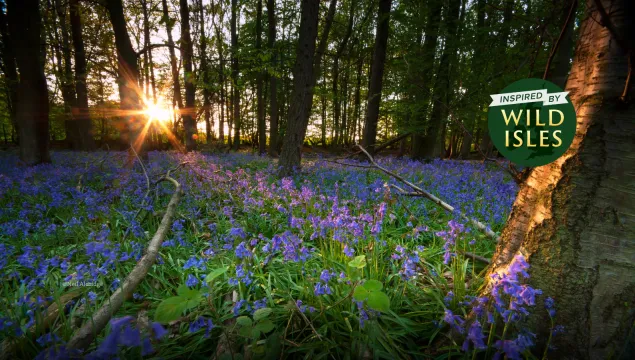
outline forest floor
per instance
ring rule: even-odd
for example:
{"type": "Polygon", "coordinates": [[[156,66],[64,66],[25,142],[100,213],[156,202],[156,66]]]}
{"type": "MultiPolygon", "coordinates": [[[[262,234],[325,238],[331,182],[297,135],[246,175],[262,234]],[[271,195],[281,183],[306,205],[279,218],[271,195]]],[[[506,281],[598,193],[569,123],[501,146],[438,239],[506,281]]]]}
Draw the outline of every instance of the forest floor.
{"type": "MultiPolygon", "coordinates": [[[[376,170],[332,164],[315,156],[304,160],[302,172],[291,178],[278,179],[275,162],[265,157],[234,153],[218,155],[151,152],[143,170],[138,162],[130,169],[124,168],[125,152],[52,152],[52,163],[29,168],[19,167],[16,154],[0,153],[0,337],[4,353],[13,353],[12,358],[43,358],[46,349],[64,352],[64,345],[121,284],[142,255],[157,229],[174,190],[171,182],[156,182],[172,168],[171,176],[181,184],[184,193],[155,265],[87,351],[94,358],[209,358],[217,351],[226,353],[220,358],[351,358],[418,358],[433,352],[428,347],[464,317],[483,283],[485,264],[464,256],[467,251],[490,259],[496,242],[459,221],[433,203],[422,198],[398,196],[387,184],[399,183],[376,170]],[[50,311],[63,306],[63,312],[50,311]]],[[[505,172],[489,163],[434,160],[430,164],[381,156],[378,162],[500,233],[516,195],[517,186],[505,172]]],[[[463,338],[451,343],[446,352],[459,353],[463,338]]]]}

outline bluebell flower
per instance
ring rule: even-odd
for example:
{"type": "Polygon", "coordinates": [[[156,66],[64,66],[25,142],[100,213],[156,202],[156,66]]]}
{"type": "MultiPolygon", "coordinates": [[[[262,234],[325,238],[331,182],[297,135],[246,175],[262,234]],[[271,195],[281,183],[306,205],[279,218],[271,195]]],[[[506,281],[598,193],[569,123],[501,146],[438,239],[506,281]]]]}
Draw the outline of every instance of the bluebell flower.
{"type": "Polygon", "coordinates": [[[252,254],[246,246],[246,244],[243,240],[235,249],[235,254],[238,259],[249,258],[252,254]]]}
{"type": "Polygon", "coordinates": [[[190,287],[196,287],[199,283],[199,281],[197,277],[189,273],[186,282],[186,286],[190,287]]]}
{"type": "Polygon", "coordinates": [[[168,334],[168,332],[160,323],[156,322],[154,322],[150,323],[153,335],[154,340],[155,339],[160,339],[166,335],[168,334]]]}

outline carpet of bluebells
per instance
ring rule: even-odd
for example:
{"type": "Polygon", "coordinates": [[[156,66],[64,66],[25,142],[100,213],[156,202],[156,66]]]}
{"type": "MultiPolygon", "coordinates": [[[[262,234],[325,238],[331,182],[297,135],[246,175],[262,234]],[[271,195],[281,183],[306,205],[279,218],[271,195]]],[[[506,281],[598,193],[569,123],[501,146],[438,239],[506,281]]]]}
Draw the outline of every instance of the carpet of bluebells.
{"type": "MultiPolygon", "coordinates": [[[[543,302],[553,319],[556,311],[552,299],[540,297],[540,291],[523,284],[528,266],[523,257],[517,257],[507,273],[492,277],[492,297],[480,297],[486,266],[465,256],[465,251],[490,258],[495,242],[425,199],[399,196],[387,185],[396,182],[375,170],[338,165],[318,158],[305,160],[302,172],[288,178],[277,178],[276,161],[247,154],[206,155],[151,152],[144,170],[138,161],[131,169],[124,166],[126,154],[113,152],[81,153],[53,152],[52,163],[25,169],[14,154],[0,154],[0,341],[11,358],[68,358],[75,354],[64,345],[109,297],[141,257],[157,228],[174,189],[171,183],[156,181],[168,171],[186,162],[171,174],[183,186],[184,194],[155,266],[82,357],[93,359],[130,358],[281,358],[427,358],[453,355],[519,358],[529,354],[536,339],[523,323],[537,301],[543,302]]],[[[500,233],[517,192],[517,186],[500,168],[479,162],[437,161],[426,163],[382,157],[379,162],[500,233]]],[[[553,334],[563,330],[553,325],[553,334]]]]}

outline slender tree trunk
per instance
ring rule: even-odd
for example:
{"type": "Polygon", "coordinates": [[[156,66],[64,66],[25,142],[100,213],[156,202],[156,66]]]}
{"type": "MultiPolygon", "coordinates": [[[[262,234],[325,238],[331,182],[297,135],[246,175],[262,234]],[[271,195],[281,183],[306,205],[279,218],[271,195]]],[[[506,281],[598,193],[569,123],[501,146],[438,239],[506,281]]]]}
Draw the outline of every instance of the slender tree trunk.
{"type": "Polygon", "coordinates": [[[352,32],[355,7],[357,3],[353,0],[350,5],[350,9],[348,23],[345,34],[343,39],[337,48],[337,50],[333,59],[332,78],[332,92],[334,107],[333,113],[334,117],[335,137],[334,141],[335,145],[339,144],[346,125],[345,123],[340,124],[341,108],[341,102],[338,83],[339,79],[339,61],[347,46],[348,41],[352,32]]]}
{"type": "Polygon", "coordinates": [[[72,110],[76,103],[76,99],[75,88],[73,84],[73,79],[69,36],[66,18],[66,7],[62,4],[60,0],[54,0],[53,4],[48,3],[52,8],[52,22],[51,27],[48,31],[51,38],[57,63],[57,77],[62,95],[62,99],[64,104],[64,124],[66,140],[72,149],[79,150],[79,135],[77,125],[74,118],[72,110]]]}
{"type": "MultiPolygon", "coordinates": [[[[631,170],[635,168],[635,108],[624,104],[620,98],[625,87],[625,76],[629,68],[629,53],[617,43],[626,43],[631,50],[635,44],[631,35],[634,30],[632,19],[635,14],[635,4],[628,0],[588,0],[586,4],[587,14],[583,20],[571,72],[566,88],[577,112],[576,136],[568,151],[553,163],[533,169],[521,187],[492,261],[490,273],[505,271],[516,254],[523,254],[531,265],[529,283],[556,300],[557,312],[555,322],[565,327],[566,331],[553,338],[555,348],[550,357],[556,359],[593,359],[626,358],[632,353],[635,292],[635,215],[635,179],[631,170]],[[620,41],[598,21],[605,23],[596,6],[599,1],[607,12],[610,8],[610,21],[624,41],[620,41]]],[[[545,310],[534,313],[531,323],[540,340],[548,338],[550,323],[545,310]]],[[[633,91],[632,81],[626,89],[633,91]]]]}
{"type": "Polygon", "coordinates": [[[421,50],[421,65],[419,71],[416,69],[410,69],[410,73],[417,74],[413,81],[418,81],[421,85],[417,87],[415,98],[417,102],[422,106],[413,113],[414,130],[413,141],[411,149],[411,154],[413,158],[418,159],[425,157],[425,146],[426,140],[424,135],[426,131],[426,122],[428,107],[432,91],[432,86],[434,62],[439,34],[438,35],[443,2],[439,0],[432,0],[428,2],[429,6],[425,30],[425,38],[421,50]],[[424,89],[422,92],[421,87],[424,89]]]}
{"type": "MultiPolygon", "coordinates": [[[[219,69],[220,91],[220,108],[219,131],[219,137],[221,144],[224,144],[225,138],[224,128],[225,126],[226,91],[225,87],[226,85],[225,72],[224,68],[225,60],[223,54],[223,40],[219,25],[215,20],[216,13],[214,3],[212,3],[213,16],[212,17],[212,24],[216,33],[217,51],[219,55],[219,69]]],[[[220,19],[220,23],[222,23],[224,17],[222,12],[219,13],[220,19]]],[[[231,139],[231,131],[229,136],[231,139]]]]}
{"type": "Polygon", "coordinates": [[[456,36],[458,27],[458,22],[461,0],[449,0],[448,14],[446,20],[447,34],[444,48],[437,73],[437,79],[435,85],[435,93],[433,97],[432,109],[428,129],[423,141],[422,147],[418,155],[427,158],[443,156],[445,139],[442,133],[445,118],[447,117],[450,97],[450,65],[452,58],[456,56],[457,46],[456,36]]]}
{"type": "MultiPolygon", "coordinates": [[[[259,136],[258,141],[259,154],[264,154],[266,151],[266,128],[263,90],[264,72],[260,71],[257,75],[256,86],[257,108],[257,127],[259,136]]],[[[256,48],[258,52],[261,50],[262,18],[262,0],[258,0],[257,4],[256,27],[256,48]]]]}
{"type": "Polygon", "coordinates": [[[363,139],[363,145],[371,155],[374,153],[374,146],[376,142],[378,120],[381,97],[383,77],[389,31],[389,19],[392,0],[380,0],[377,21],[376,37],[372,64],[371,69],[369,90],[363,139]]]}
{"type": "MultiPolygon", "coordinates": [[[[502,30],[503,36],[498,44],[497,49],[499,56],[505,59],[507,56],[508,31],[513,13],[513,6],[509,5],[511,1],[507,1],[506,8],[503,13],[503,17],[502,30]]],[[[486,117],[479,116],[477,121],[481,121],[481,125],[483,129],[479,147],[482,153],[487,157],[491,156],[493,149],[493,145],[489,133],[486,117]]],[[[485,43],[487,38],[486,32],[490,25],[485,24],[483,19],[485,16],[485,0],[479,0],[477,4],[477,21],[478,35],[478,43],[485,43]]],[[[481,59],[484,55],[482,51],[479,51],[477,55],[479,56],[478,63],[481,67],[485,62],[481,59]]],[[[490,22],[490,16],[486,21],[490,22]]],[[[542,43],[542,34],[540,40],[542,43]]]]}
{"type": "Polygon", "coordinates": [[[190,33],[189,14],[188,0],[180,0],[181,30],[181,44],[180,42],[181,56],[184,73],[185,101],[185,107],[182,112],[182,116],[185,133],[185,147],[186,151],[191,151],[196,150],[197,146],[196,136],[197,132],[195,100],[195,77],[192,66],[193,52],[193,46],[190,33]]]}
{"type": "Polygon", "coordinates": [[[293,74],[293,82],[294,86],[288,114],[287,127],[279,164],[281,168],[280,176],[288,176],[295,168],[299,168],[301,163],[301,152],[309,116],[308,112],[310,108],[308,104],[313,96],[314,61],[319,12],[319,2],[310,0],[301,0],[301,18],[295,64],[293,74]]]}
{"type": "MultiPolygon", "coordinates": [[[[127,131],[121,135],[125,143],[131,145],[142,158],[147,158],[147,153],[144,144],[144,139],[141,134],[146,122],[145,117],[136,113],[141,109],[141,105],[139,95],[139,72],[137,62],[137,55],[133,48],[128,34],[126,22],[124,15],[123,5],[121,0],[107,0],[106,5],[113,28],[115,37],[115,43],[117,51],[119,77],[118,81],[121,101],[120,107],[126,113],[127,131]]],[[[130,150],[127,165],[131,167],[135,158],[134,153],[130,150]]]]}
{"type": "Polygon", "coordinates": [[[463,159],[467,159],[469,157],[473,140],[476,123],[477,119],[476,118],[476,114],[474,114],[471,122],[469,122],[466,126],[469,133],[464,133],[462,144],[460,149],[459,158],[463,159]]]}
{"type": "Polygon", "coordinates": [[[41,36],[41,24],[39,8],[39,2],[35,0],[7,0],[7,6],[8,22],[10,34],[20,34],[20,41],[13,41],[17,66],[19,70],[18,101],[16,111],[19,132],[20,146],[20,159],[28,166],[50,161],[49,150],[49,105],[47,85],[43,69],[43,59],[33,54],[40,54],[41,36]]]}
{"type": "Polygon", "coordinates": [[[87,82],[87,66],[83,39],[81,17],[81,10],[79,4],[79,0],[70,0],[70,16],[71,30],[74,50],[75,68],[75,90],[77,97],[76,107],[73,111],[73,115],[76,126],[78,130],[78,149],[90,151],[96,149],[94,138],[92,121],[89,114],[87,82]]]}
{"type": "Polygon", "coordinates": [[[201,61],[200,62],[200,71],[202,72],[203,88],[204,114],[206,129],[206,143],[210,144],[213,137],[213,123],[211,117],[211,112],[212,108],[211,103],[211,97],[209,71],[209,66],[207,60],[207,39],[205,33],[205,14],[202,0],[198,0],[198,4],[200,20],[200,47],[199,45],[201,61]]]}
{"type": "Polygon", "coordinates": [[[4,0],[0,0],[0,35],[2,42],[2,61],[5,78],[5,85],[7,88],[7,101],[10,120],[14,130],[11,133],[12,137],[12,142],[14,141],[13,136],[14,131],[18,129],[17,122],[17,97],[19,80],[18,79],[16,63],[16,58],[14,50],[15,46],[12,42],[12,38],[9,33],[5,2],[4,0]]]}
{"type": "MultiPolygon", "coordinates": [[[[274,74],[270,74],[269,81],[269,101],[270,123],[270,135],[269,156],[277,156],[278,131],[278,119],[277,86],[278,77],[274,74]]],[[[275,4],[275,0],[267,0],[268,30],[268,46],[272,54],[271,66],[275,71],[277,62],[276,39],[276,25],[275,4]]]]}
{"type": "Polygon", "coordinates": [[[353,128],[353,138],[356,142],[357,138],[357,126],[360,122],[361,112],[361,85],[362,77],[363,61],[363,57],[360,50],[359,58],[357,62],[357,66],[356,85],[354,95],[353,128]]]}
{"type": "Polygon", "coordinates": [[[240,116],[240,101],[239,76],[238,47],[237,20],[238,5],[236,0],[231,0],[231,54],[232,102],[232,120],[234,128],[234,135],[233,148],[238,151],[240,144],[241,119],[240,116]]]}
{"type": "Polygon", "coordinates": [[[167,41],[170,58],[170,63],[172,75],[173,83],[174,100],[177,106],[180,113],[184,107],[182,97],[179,77],[179,73],[177,65],[177,60],[175,52],[174,43],[172,35],[173,24],[172,20],[169,15],[167,0],[162,0],[163,17],[162,21],[165,22],[168,41],[167,41]]]}

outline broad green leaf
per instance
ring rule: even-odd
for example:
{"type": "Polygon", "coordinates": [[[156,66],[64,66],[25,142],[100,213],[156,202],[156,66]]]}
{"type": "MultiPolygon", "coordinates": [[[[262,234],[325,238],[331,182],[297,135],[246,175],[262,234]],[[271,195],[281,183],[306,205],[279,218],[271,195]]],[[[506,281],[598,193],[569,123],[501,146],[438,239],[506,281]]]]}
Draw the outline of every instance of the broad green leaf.
{"type": "Polygon", "coordinates": [[[252,327],[251,334],[251,338],[254,339],[258,339],[260,337],[261,333],[261,332],[258,328],[257,330],[257,326],[253,328],[252,327]]]}
{"type": "Polygon", "coordinates": [[[369,291],[365,288],[362,286],[358,286],[354,289],[353,298],[357,301],[363,301],[368,297],[369,293],[369,291]]]}
{"type": "Polygon", "coordinates": [[[211,281],[227,272],[228,268],[229,267],[222,267],[217,269],[216,269],[211,272],[206,276],[205,281],[207,283],[211,282],[211,281]]]}
{"type": "Polygon", "coordinates": [[[365,255],[360,255],[356,257],[348,263],[349,266],[360,269],[365,267],[367,264],[366,260],[365,255]]]}
{"type": "Polygon", "coordinates": [[[200,296],[200,291],[198,290],[188,288],[186,285],[181,285],[177,290],[177,294],[182,297],[189,300],[191,299],[195,299],[200,296]]]}
{"type": "Polygon", "coordinates": [[[370,292],[368,296],[368,304],[370,308],[377,311],[386,312],[390,311],[390,298],[383,292],[376,291],[374,292],[370,292]]]}
{"type": "Polygon", "coordinates": [[[239,335],[243,336],[244,337],[251,338],[253,328],[250,326],[242,326],[238,331],[239,335]]]}
{"type": "Polygon", "coordinates": [[[267,333],[273,330],[274,329],[274,325],[272,321],[268,319],[266,319],[257,323],[254,329],[258,329],[260,331],[264,333],[267,333]]]}
{"type": "Polygon", "coordinates": [[[363,285],[363,287],[369,291],[381,291],[383,287],[383,283],[377,280],[367,280],[363,285]]]}
{"type": "Polygon", "coordinates": [[[256,310],[253,316],[254,320],[257,321],[267,318],[272,312],[272,309],[270,308],[262,308],[257,310],[256,310]]]}
{"type": "Polygon", "coordinates": [[[236,319],[237,324],[244,327],[248,327],[252,326],[253,322],[252,322],[251,318],[250,318],[246,316],[241,316],[236,319]]]}
{"type": "Polygon", "coordinates": [[[187,301],[183,298],[179,296],[171,297],[164,300],[159,304],[155,312],[155,321],[163,323],[167,323],[179,319],[183,313],[186,309],[185,308],[187,301]]]}

